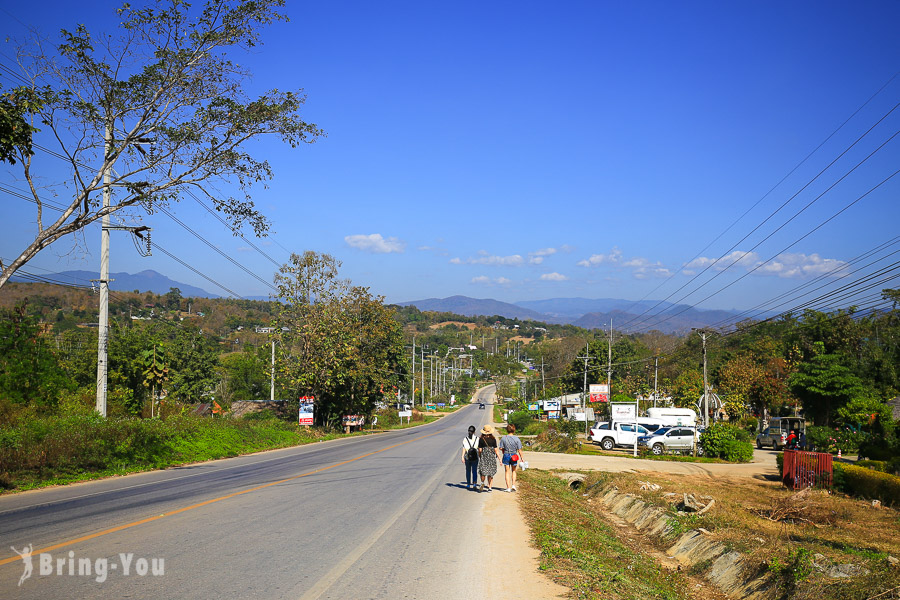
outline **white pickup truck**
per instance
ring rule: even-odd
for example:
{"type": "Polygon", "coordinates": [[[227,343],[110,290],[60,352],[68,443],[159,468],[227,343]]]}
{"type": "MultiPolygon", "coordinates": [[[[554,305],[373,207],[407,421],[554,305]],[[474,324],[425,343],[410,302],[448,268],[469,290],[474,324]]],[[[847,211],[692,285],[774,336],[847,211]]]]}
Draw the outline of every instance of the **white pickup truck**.
{"type": "Polygon", "coordinates": [[[605,450],[611,450],[615,447],[619,446],[634,447],[637,436],[644,436],[652,434],[645,427],[631,423],[616,422],[611,425],[609,422],[597,422],[593,428],[591,428],[587,439],[592,442],[597,443],[605,450]]]}

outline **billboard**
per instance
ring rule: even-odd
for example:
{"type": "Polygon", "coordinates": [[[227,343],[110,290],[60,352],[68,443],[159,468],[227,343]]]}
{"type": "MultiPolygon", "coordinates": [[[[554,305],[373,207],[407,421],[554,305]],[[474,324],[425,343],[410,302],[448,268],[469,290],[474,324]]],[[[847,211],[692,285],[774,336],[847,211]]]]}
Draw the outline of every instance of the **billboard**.
{"type": "Polygon", "coordinates": [[[589,402],[609,402],[609,384],[589,384],[589,402]]]}
{"type": "Polygon", "coordinates": [[[314,425],[314,397],[303,396],[299,398],[299,418],[298,423],[301,425],[314,425]]]}
{"type": "Polygon", "coordinates": [[[629,403],[614,403],[610,405],[612,421],[635,421],[637,416],[636,405],[629,403]]]}

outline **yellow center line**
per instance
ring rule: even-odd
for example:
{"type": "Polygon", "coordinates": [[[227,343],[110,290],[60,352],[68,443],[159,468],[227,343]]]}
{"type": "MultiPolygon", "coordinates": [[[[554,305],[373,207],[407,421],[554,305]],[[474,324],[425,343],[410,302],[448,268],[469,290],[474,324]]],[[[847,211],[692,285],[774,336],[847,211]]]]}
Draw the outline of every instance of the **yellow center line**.
{"type": "Polygon", "coordinates": [[[444,429],[402,442],[337,463],[294,476],[194,504],[158,515],[110,528],[101,531],[34,550],[29,555],[15,556],[0,560],[0,566],[18,561],[24,558],[86,541],[134,527],[211,504],[270,487],[305,477],[351,463],[362,459],[400,446],[430,437],[442,432],[444,429]]]}

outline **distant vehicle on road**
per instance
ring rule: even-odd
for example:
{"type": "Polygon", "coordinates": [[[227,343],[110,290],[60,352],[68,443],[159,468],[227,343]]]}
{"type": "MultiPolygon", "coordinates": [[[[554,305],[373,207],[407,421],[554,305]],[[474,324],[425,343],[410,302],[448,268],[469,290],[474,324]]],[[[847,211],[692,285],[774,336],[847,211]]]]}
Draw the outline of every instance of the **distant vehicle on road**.
{"type": "MultiPolygon", "coordinates": [[[[653,435],[638,437],[638,446],[649,448],[654,455],[660,455],[667,452],[677,451],[682,452],[693,452],[695,433],[694,428],[690,427],[676,427],[658,429],[653,435]]],[[[698,445],[697,452],[698,455],[703,455],[703,447],[698,445]]]]}
{"type": "Polygon", "coordinates": [[[798,436],[803,432],[805,432],[806,426],[804,419],[797,417],[785,417],[781,418],[770,419],[768,427],[757,435],[756,442],[757,448],[761,449],[765,446],[771,446],[775,451],[785,447],[788,443],[788,438],[792,431],[798,436]]]}
{"type": "Polygon", "coordinates": [[[479,409],[481,410],[485,409],[485,403],[481,402],[479,404],[479,409]]]}
{"type": "Polygon", "coordinates": [[[618,446],[634,446],[636,436],[646,436],[651,435],[651,431],[640,425],[636,425],[632,423],[626,423],[618,422],[611,424],[607,422],[598,422],[595,427],[591,429],[587,439],[592,442],[597,443],[605,450],[611,450],[618,446]]]}

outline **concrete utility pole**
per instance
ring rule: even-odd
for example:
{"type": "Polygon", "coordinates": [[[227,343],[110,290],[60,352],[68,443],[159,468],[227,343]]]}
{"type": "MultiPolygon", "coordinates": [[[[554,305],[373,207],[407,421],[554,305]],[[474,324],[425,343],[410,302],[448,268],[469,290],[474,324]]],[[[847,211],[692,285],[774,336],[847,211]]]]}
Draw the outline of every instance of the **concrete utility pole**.
{"type": "Polygon", "coordinates": [[[654,386],[654,400],[653,404],[654,408],[657,406],[658,392],[658,355],[655,359],[655,363],[654,386]]]}
{"type": "Polygon", "coordinates": [[[424,362],[424,344],[421,348],[421,360],[420,364],[421,378],[421,402],[424,409],[425,403],[425,385],[424,362]]]}
{"type": "Polygon", "coordinates": [[[415,359],[416,355],[415,350],[416,350],[415,339],[416,336],[414,334],[413,341],[412,356],[411,389],[410,393],[411,405],[414,405],[415,401],[415,389],[414,391],[415,383],[415,359]]]}
{"type": "Polygon", "coordinates": [[[608,356],[607,379],[607,384],[610,403],[612,398],[611,387],[611,375],[612,371],[611,364],[611,351],[613,335],[613,322],[611,318],[610,326],[608,346],[608,356]]]}
{"type": "Polygon", "coordinates": [[[274,402],[275,398],[275,343],[274,339],[271,343],[271,372],[270,395],[270,401],[274,402]]]}
{"type": "MultiPolygon", "coordinates": [[[[110,219],[107,211],[102,217],[101,232],[101,262],[99,286],[100,300],[98,326],[98,352],[96,394],[96,411],[103,417],[107,417],[107,386],[108,364],[108,294],[109,272],[109,235],[110,219]]],[[[103,175],[103,208],[108,209],[110,205],[110,168],[107,163],[103,175]]],[[[108,123],[105,130],[104,145],[104,163],[109,159],[111,132],[108,123]]]]}
{"type": "Polygon", "coordinates": [[[709,427],[709,410],[708,403],[709,391],[707,371],[707,357],[706,342],[707,336],[706,332],[701,331],[703,362],[703,376],[704,384],[703,407],[704,412],[703,417],[704,427],[709,427]]]}
{"type": "Polygon", "coordinates": [[[581,404],[585,422],[585,434],[587,437],[588,431],[588,421],[586,415],[586,406],[587,384],[588,362],[590,358],[589,353],[589,344],[586,340],[586,347],[585,356],[576,358],[584,360],[584,379],[582,399],[581,404]]]}

